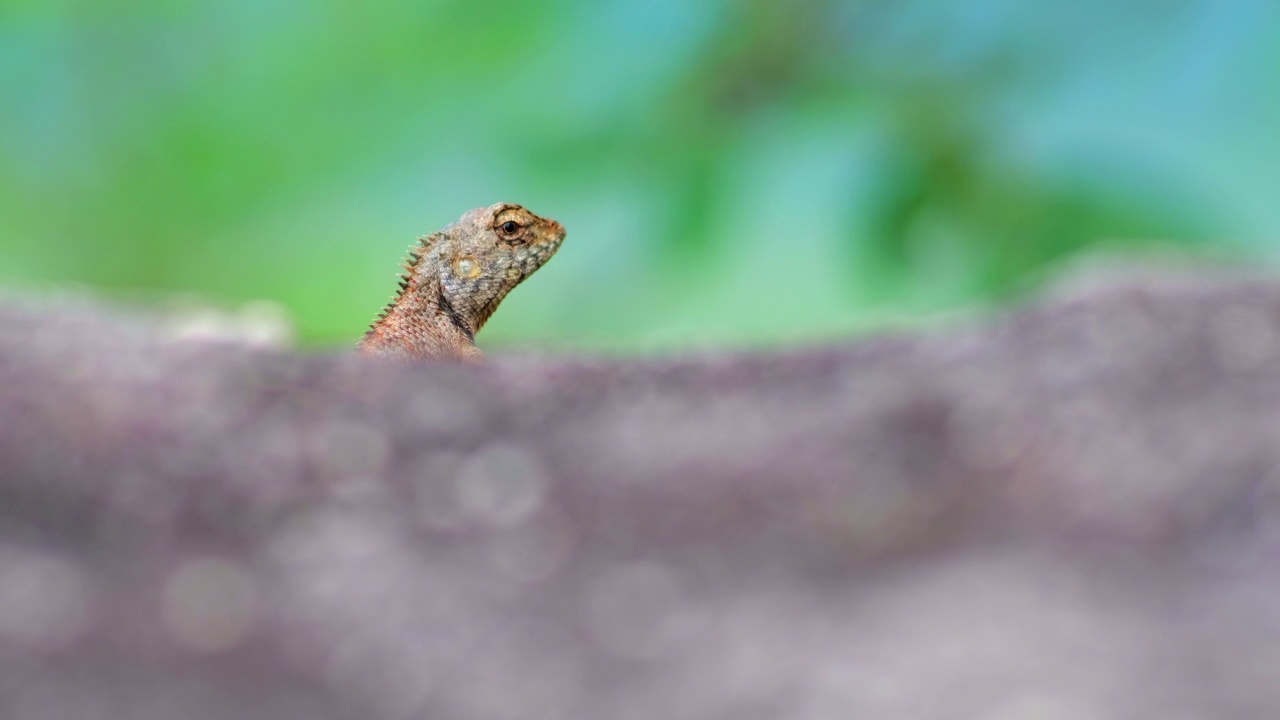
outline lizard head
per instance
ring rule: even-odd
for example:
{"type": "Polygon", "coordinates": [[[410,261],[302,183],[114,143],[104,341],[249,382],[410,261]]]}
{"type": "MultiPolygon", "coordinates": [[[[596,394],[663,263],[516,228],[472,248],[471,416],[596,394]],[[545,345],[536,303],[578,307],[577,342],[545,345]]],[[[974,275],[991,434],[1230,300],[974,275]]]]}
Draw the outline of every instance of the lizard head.
{"type": "Polygon", "coordinates": [[[566,235],[561,223],[533,214],[519,205],[501,203],[485,208],[472,210],[442,232],[450,242],[436,244],[444,252],[439,265],[441,295],[474,332],[479,330],[508,292],[539,268],[556,252],[566,235]]]}

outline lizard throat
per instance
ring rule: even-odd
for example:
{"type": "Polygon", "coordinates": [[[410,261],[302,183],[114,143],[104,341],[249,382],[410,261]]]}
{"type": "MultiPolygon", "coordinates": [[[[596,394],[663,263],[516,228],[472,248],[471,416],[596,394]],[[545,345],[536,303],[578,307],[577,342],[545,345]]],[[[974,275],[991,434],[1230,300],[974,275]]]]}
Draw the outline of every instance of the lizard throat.
{"type": "Polygon", "coordinates": [[[475,330],[472,329],[461,315],[454,307],[445,294],[443,286],[440,286],[437,292],[437,305],[441,313],[451,325],[464,335],[468,341],[473,343],[475,330]]]}

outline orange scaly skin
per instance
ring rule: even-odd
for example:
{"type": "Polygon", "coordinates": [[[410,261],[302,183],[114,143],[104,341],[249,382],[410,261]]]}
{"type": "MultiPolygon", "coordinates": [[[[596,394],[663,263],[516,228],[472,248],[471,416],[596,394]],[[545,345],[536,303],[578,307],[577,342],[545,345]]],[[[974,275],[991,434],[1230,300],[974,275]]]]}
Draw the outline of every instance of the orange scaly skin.
{"type": "Polygon", "coordinates": [[[543,265],[556,251],[566,235],[561,223],[535,215],[518,205],[501,203],[467,212],[454,224],[420,239],[410,251],[399,295],[386,307],[356,348],[362,355],[416,359],[455,358],[478,361],[483,355],[474,345],[474,337],[510,290],[543,265]]]}

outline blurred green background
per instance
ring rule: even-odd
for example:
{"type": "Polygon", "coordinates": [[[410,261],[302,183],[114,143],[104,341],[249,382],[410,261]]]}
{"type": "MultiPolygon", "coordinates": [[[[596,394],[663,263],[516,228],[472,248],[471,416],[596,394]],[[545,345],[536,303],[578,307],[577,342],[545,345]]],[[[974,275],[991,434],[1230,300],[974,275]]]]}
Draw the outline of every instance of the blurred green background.
{"type": "Polygon", "coordinates": [[[1089,246],[1166,246],[1272,260],[1280,223],[1280,5],[1271,0],[905,0],[852,2],[733,0],[554,0],[350,2],[0,0],[0,283],[20,288],[78,285],[129,297],[190,293],[227,307],[264,299],[286,307],[306,343],[352,345],[390,294],[399,259],[414,237],[449,223],[468,208],[509,200],[564,222],[570,233],[558,256],[510,297],[479,339],[483,348],[515,345],[636,351],[710,345],[774,345],[810,342],[1004,297],[1042,276],[1044,268],[1089,246]]]}

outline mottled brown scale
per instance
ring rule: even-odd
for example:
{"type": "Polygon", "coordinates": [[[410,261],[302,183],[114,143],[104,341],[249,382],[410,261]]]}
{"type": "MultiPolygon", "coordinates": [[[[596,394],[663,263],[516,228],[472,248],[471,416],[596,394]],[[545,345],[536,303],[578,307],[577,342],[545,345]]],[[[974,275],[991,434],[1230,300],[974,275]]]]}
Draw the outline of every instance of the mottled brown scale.
{"type": "Polygon", "coordinates": [[[356,348],[362,355],[419,359],[448,358],[479,360],[482,356],[474,344],[474,337],[510,290],[543,265],[556,251],[566,235],[561,223],[535,215],[518,205],[501,203],[467,212],[455,223],[422,239],[410,250],[398,297],[387,306],[356,348]]]}

